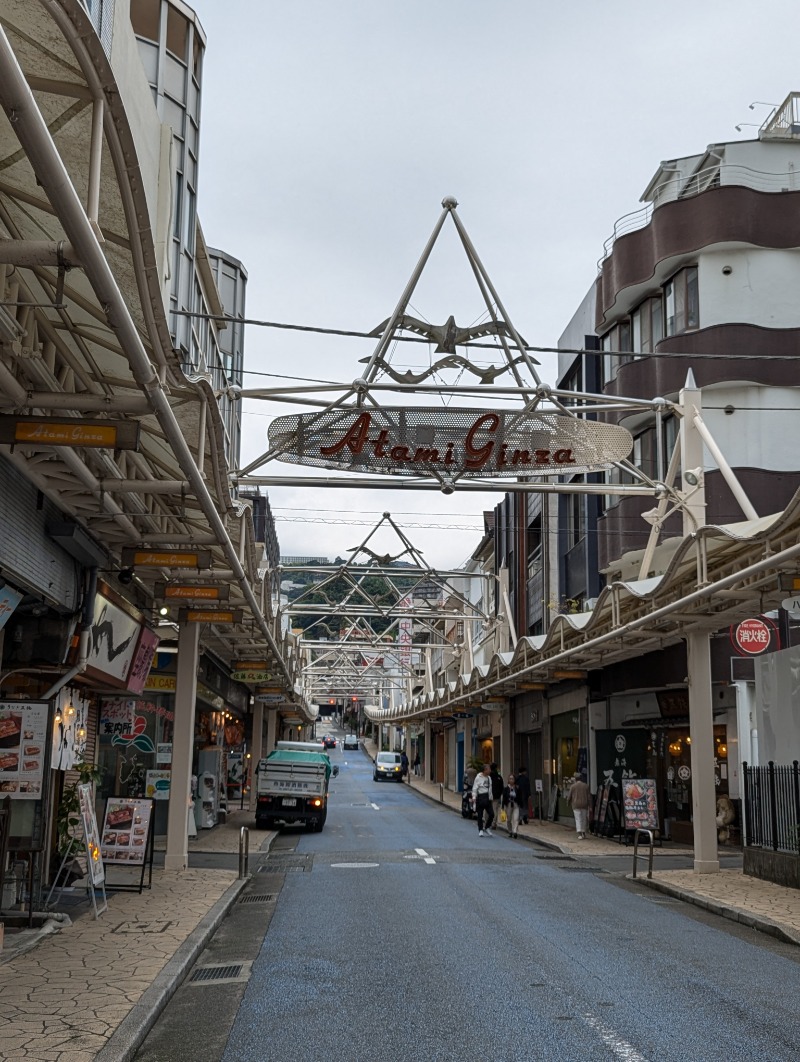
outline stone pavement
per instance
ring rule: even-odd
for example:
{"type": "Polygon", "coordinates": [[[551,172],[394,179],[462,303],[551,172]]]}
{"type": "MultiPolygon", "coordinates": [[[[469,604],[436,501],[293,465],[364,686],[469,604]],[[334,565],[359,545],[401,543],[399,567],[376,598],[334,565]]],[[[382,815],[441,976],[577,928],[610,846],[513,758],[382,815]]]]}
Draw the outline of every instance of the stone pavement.
{"type": "MultiPolygon", "coordinates": [[[[110,894],[109,909],[96,921],[90,911],[47,932],[38,931],[29,951],[20,949],[9,934],[0,957],[0,1062],[128,1062],[245,885],[231,870],[193,869],[180,873],[154,869],[152,891],[110,894]]],[[[714,875],[695,875],[691,869],[692,850],[675,846],[656,850],[656,869],[650,881],[640,873],[637,881],[789,942],[800,945],[800,892],[744,876],[739,870],[724,870],[714,875]],[[688,870],[658,870],[660,857],[683,852],[688,870]]],[[[576,857],[599,858],[633,854],[613,841],[591,836],[581,842],[566,824],[536,821],[520,827],[520,841],[534,842],[576,857]]],[[[251,854],[266,850],[276,834],[255,829],[249,812],[234,811],[225,823],[191,841],[195,852],[237,853],[241,825],[249,826],[251,854]]],[[[461,797],[435,784],[413,777],[410,784],[421,796],[443,804],[460,815],[461,797]]]]}

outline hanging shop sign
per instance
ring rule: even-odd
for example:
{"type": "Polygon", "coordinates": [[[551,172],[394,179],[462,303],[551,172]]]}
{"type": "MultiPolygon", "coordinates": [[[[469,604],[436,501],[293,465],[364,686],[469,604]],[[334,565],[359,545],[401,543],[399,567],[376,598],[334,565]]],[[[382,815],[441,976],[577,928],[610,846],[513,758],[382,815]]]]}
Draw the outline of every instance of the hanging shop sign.
{"type": "Polygon", "coordinates": [[[151,667],[155,653],[160,641],[160,636],[147,627],[143,627],[127,679],[127,689],[134,694],[143,692],[151,667]]]}
{"type": "Polygon", "coordinates": [[[115,597],[98,592],[95,597],[92,625],[89,632],[89,643],[86,672],[90,677],[116,687],[127,688],[127,680],[136,652],[142,627],[141,622],[115,597]]]}
{"type": "Polygon", "coordinates": [[[232,666],[231,678],[236,681],[251,682],[268,682],[274,677],[269,668],[268,661],[235,661],[232,666]]]}
{"type": "Polygon", "coordinates": [[[582,473],[600,470],[629,456],[633,443],[631,434],[621,426],[548,413],[491,411],[465,408],[385,407],[368,411],[350,408],[276,418],[271,422],[268,435],[277,459],[291,463],[361,472],[467,478],[491,476],[510,477],[582,473]]]}
{"type": "Polygon", "coordinates": [[[748,656],[758,655],[768,651],[780,648],[779,634],[777,626],[774,622],[763,617],[750,618],[730,627],[730,636],[733,647],[739,655],[748,656]]]}
{"type": "Polygon", "coordinates": [[[243,609],[231,610],[191,609],[179,609],[179,623],[202,623],[234,625],[242,622],[243,609]]]}
{"type": "Polygon", "coordinates": [[[141,424],[133,420],[93,420],[84,418],[26,417],[0,415],[0,442],[11,444],[21,444],[50,446],[97,447],[120,450],[138,450],[141,424]]]}
{"type": "Polygon", "coordinates": [[[194,585],[188,584],[168,584],[164,582],[156,582],[154,586],[155,595],[167,601],[228,601],[230,593],[230,584],[198,584],[194,585]]]}
{"type": "Polygon", "coordinates": [[[121,554],[121,564],[127,568],[196,568],[200,569],[209,568],[212,562],[211,550],[206,549],[167,551],[140,550],[133,547],[124,547],[121,554]]]}

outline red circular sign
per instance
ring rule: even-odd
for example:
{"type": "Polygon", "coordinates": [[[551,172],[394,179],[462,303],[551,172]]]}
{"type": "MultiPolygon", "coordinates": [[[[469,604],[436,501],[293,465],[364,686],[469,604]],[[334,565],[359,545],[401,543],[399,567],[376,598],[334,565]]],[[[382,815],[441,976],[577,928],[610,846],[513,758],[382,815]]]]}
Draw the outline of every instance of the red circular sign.
{"type": "Polygon", "coordinates": [[[744,654],[753,655],[761,654],[769,648],[771,640],[771,627],[762,619],[750,618],[743,621],[736,626],[731,628],[732,641],[739,652],[744,654]]]}

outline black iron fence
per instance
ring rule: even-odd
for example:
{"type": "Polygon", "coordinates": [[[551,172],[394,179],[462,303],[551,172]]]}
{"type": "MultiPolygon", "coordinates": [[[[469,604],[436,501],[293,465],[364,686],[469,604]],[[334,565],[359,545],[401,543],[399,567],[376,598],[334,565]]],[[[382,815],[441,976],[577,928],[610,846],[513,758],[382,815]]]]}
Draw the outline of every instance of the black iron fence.
{"type": "Polygon", "coordinates": [[[800,770],[797,760],[791,766],[777,765],[771,761],[765,766],[753,767],[743,763],[744,797],[745,844],[751,847],[768,848],[776,851],[800,853],[800,770]]]}

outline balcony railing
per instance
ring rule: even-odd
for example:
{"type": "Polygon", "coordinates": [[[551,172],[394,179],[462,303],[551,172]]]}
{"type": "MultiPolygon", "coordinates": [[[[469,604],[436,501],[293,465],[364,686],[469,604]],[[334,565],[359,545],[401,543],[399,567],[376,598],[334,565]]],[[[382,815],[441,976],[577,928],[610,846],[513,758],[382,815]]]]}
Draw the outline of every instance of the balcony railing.
{"type": "Polygon", "coordinates": [[[616,223],[612,234],[603,244],[603,254],[598,262],[598,272],[602,269],[603,262],[610,254],[617,238],[646,227],[650,223],[655,209],[666,203],[693,197],[713,188],[724,186],[739,186],[766,193],[780,193],[800,189],[797,172],[789,171],[782,173],[772,173],[755,170],[741,165],[716,164],[690,174],[664,181],[655,188],[652,201],[640,209],[623,216],[616,223]]]}

